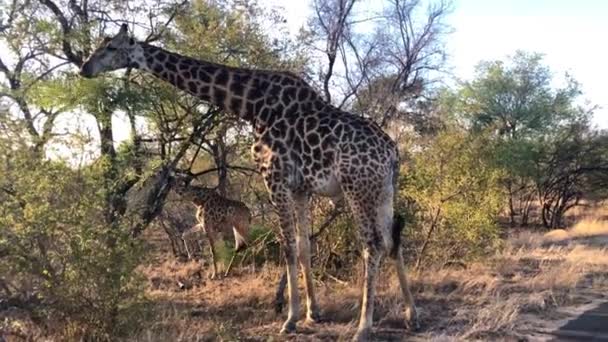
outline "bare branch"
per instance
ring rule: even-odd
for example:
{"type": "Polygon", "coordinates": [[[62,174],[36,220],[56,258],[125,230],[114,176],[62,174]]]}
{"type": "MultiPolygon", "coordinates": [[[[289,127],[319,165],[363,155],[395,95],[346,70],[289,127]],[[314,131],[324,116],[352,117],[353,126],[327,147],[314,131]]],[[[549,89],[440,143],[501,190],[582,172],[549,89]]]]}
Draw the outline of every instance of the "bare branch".
{"type": "Polygon", "coordinates": [[[166,30],[173,21],[180,10],[188,4],[188,0],[185,0],[180,3],[175,5],[173,10],[165,22],[160,29],[156,32],[154,32],[156,29],[152,23],[152,16],[149,17],[151,30],[149,34],[144,41],[148,43],[156,41],[160,39],[166,30]]]}
{"type": "Polygon", "coordinates": [[[328,64],[327,69],[324,73],[323,78],[323,88],[325,100],[331,103],[330,83],[334,70],[334,66],[336,61],[338,50],[348,25],[348,19],[351,13],[356,0],[316,0],[314,4],[316,16],[315,21],[317,25],[323,32],[324,37],[326,41],[326,47],[324,52],[327,56],[328,64]]]}
{"type": "Polygon", "coordinates": [[[79,67],[83,64],[83,58],[81,52],[74,52],[73,48],[69,41],[72,29],[66,17],[56,4],[51,0],[40,0],[41,4],[47,7],[55,16],[61,27],[62,31],[62,49],[65,55],[69,61],[79,67]]]}

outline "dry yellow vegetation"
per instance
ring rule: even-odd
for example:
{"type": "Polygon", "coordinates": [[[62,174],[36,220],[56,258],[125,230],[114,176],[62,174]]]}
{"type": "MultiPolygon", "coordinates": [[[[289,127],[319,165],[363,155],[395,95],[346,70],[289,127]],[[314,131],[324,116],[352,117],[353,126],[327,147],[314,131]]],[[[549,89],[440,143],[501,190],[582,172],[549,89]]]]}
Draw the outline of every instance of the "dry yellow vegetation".
{"type": "MultiPolygon", "coordinates": [[[[415,333],[405,331],[402,321],[403,304],[400,299],[396,276],[389,271],[379,282],[374,335],[377,340],[459,340],[516,339],[536,334],[548,333],[546,323],[568,317],[562,309],[597,300],[608,287],[608,251],[607,247],[608,223],[605,219],[606,206],[581,216],[580,221],[567,230],[557,230],[547,234],[523,231],[509,238],[501,251],[483,261],[411,272],[412,286],[420,311],[422,330],[415,333]]],[[[319,340],[348,340],[355,329],[359,311],[359,293],[358,274],[345,283],[330,281],[317,283],[321,308],[326,322],[312,326],[298,325],[298,334],[285,337],[276,334],[284,317],[274,313],[272,303],[280,269],[242,270],[240,274],[220,281],[208,281],[199,263],[180,264],[173,261],[167,249],[159,253],[159,258],[142,269],[150,280],[148,294],[153,302],[156,315],[155,323],[140,333],[137,340],[144,341],[248,340],[255,341],[280,340],[308,341],[319,340]],[[180,289],[175,281],[188,280],[187,289],[180,289]]]]}

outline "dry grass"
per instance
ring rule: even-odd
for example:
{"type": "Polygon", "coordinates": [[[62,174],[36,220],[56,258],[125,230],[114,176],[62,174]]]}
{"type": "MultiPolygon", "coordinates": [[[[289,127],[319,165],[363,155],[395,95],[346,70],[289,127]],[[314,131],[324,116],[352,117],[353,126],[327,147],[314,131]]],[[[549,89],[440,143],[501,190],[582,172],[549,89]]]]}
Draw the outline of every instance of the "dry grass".
{"type": "Polygon", "coordinates": [[[608,234],[608,221],[601,220],[597,218],[593,218],[589,219],[585,219],[577,223],[569,232],[572,237],[584,237],[593,236],[604,235],[608,234]]]}
{"type": "MultiPolygon", "coordinates": [[[[556,309],[579,304],[601,295],[608,287],[608,251],[606,245],[587,240],[574,240],[573,237],[600,237],[607,223],[586,219],[567,231],[569,243],[552,243],[546,235],[524,232],[510,238],[503,250],[484,262],[472,263],[463,268],[430,269],[411,274],[412,288],[420,309],[422,331],[415,333],[407,332],[402,321],[403,302],[400,297],[397,280],[389,266],[385,268],[388,275],[379,281],[375,318],[375,338],[379,340],[434,340],[438,341],[465,340],[517,340],[536,328],[535,321],[556,319],[556,309]]],[[[203,280],[190,290],[179,290],[175,285],[165,288],[151,284],[148,292],[157,304],[158,319],[154,325],[140,334],[138,341],[158,341],[168,339],[183,341],[208,340],[249,340],[253,341],[286,340],[276,334],[285,316],[274,314],[272,303],[280,269],[268,268],[254,273],[246,273],[221,281],[203,280]]],[[[327,322],[311,326],[298,325],[299,334],[288,336],[287,340],[346,340],[351,337],[356,325],[359,309],[359,281],[354,279],[347,286],[333,282],[317,284],[319,302],[327,322]]],[[[150,265],[145,271],[151,279],[174,279],[201,272],[191,264],[182,265],[166,260],[162,264],[150,265]]],[[[171,281],[157,281],[157,284],[167,284],[171,281]]]]}
{"type": "Polygon", "coordinates": [[[585,243],[594,243],[598,245],[606,245],[608,242],[608,202],[578,210],[574,215],[579,219],[570,229],[559,229],[551,231],[545,234],[543,238],[546,243],[568,243],[581,240],[585,243]]]}
{"type": "MultiPolygon", "coordinates": [[[[502,250],[486,260],[460,267],[436,268],[410,274],[412,288],[419,308],[422,330],[416,333],[406,332],[402,317],[404,306],[399,294],[398,281],[390,266],[385,265],[386,276],[380,277],[376,304],[374,338],[383,341],[419,340],[424,341],[497,340],[517,340],[528,336],[543,326],[543,322],[564,318],[563,308],[580,305],[601,297],[608,288],[608,243],[605,238],[608,234],[608,223],[605,219],[606,210],[594,215],[587,213],[572,228],[544,234],[522,232],[510,238],[502,250]]],[[[317,283],[317,292],[323,316],[327,321],[311,326],[298,324],[298,334],[285,337],[276,335],[286,314],[278,315],[273,312],[274,293],[281,271],[271,267],[258,270],[236,270],[235,275],[223,280],[208,280],[206,274],[209,269],[197,263],[179,263],[172,257],[163,233],[150,231],[147,237],[155,250],[147,265],[142,266],[141,270],[148,279],[147,292],[153,307],[155,318],[132,338],[137,341],[284,341],[348,340],[354,332],[359,314],[359,281],[355,275],[346,285],[333,282],[317,283]]]]}

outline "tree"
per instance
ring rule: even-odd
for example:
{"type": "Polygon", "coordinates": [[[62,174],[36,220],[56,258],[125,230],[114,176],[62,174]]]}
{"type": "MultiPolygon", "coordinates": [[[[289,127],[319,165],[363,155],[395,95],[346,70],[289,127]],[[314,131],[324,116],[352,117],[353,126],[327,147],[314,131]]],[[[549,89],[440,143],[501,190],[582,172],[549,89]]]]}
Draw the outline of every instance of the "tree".
{"type": "Polygon", "coordinates": [[[76,339],[108,340],[127,332],[131,325],[141,323],[142,287],[135,269],[139,264],[142,251],[140,244],[131,240],[128,230],[109,230],[105,224],[103,181],[101,165],[75,167],[63,161],[41,160],[37,151],[32,151],[27,141],[19,141],[19,137],[1,134],[0,139],[0,271],[0,283],[4,284],[0,295],[15,306],[27,310],[40,317],[53,317],[57,331],[65,338],[76,339]],[[114,241],[109,246],[106,241],[114,241]]]}
{"type": "Polygon", "coordinates": [[[41,106],[32,98],[36,96],[35,87],[40,83],[49,80],[54,72],[67,64],[63,61],[58,61],[50,55],[48,47],[51,38],[45,27],[38,22],[30,19],[38,14],[36,6],[32,6],[27,2],[14,0],[1,4],[6,10],[1,17],[0,40],[3,45],[4,53],[0,60],[0,72],[3,77],[0,83],[0,103],[12,110],[5,118],[22,122],[26,130],[31,149],[41,158],[44,154],[44,149],[47,143],[57,134],[54,130],[54,122],[64,109],[61,107],[41,106]]]}
{"type": "MultiPolygon", "coordinates": [[[[0,28],[0,39],[10,47],[12,56],[0,62],[0,71],[4,76],[0,97],[13,107],[0,114],[1,145],[0,209],[2,213],[0,246],[1,274],[11,276],[6,282],[0,279],[0,285],[7,283],[7,296],[20,296],[15,289],[24,288],[30,282],[44,286],[32,288],[40,308],[58,314],[63,323],[76,325],[74,339],[114,339],[129,320],[124,316],[131,303],[141,300],[141,289],[136,268],[142,254],[138,240],[134,240],[160,213],[170,189],[170,174],[178,168],[188,170],[201,158],[201,145],[215,151],[221,178],[228,179],[231,169],[251,175],[250,168],[231,165],[232,160],[239,160],[245,140],[239,139],[240,127],[212,108],[152,78],[130,70],[92,80],[85,80],[75,73],[104,35],[113,33],[123,22],[149,33],[144,39],[183,53],[235,65],[284,66],[297,65],[297,56],[288,56],[289,42],[269,38],[262,30],[261,23],[266,15],[253,3],[232,2],[220,3],[172,1],[65,1],[43,0],[37,2],[16,0],[4,5],[8,10],[0,28]],[[81,116],[92,122],[96,133],[86,147],[95,151],[85,163],[70,164],[60,158],[51,160],[43,153],[46,148],[58,146],[82,156],[76,148],[51,139],[57,134],[53,123],[60,114],[70,122],[81,116]],[[113,119],[123,114],[127,119],[131,139],[119,146],[115,145],[116,127],[113,119]]],[[[78,134],[72,131],[64,137],[63,143],[77,138],[78,134]]]]}
{"type": "Polygon", "coordinates": [[[326,64],[320,61],[318,76],[325,99],[335,104],[340,108],[348,109],[372,118],[385,127],[394,120],[423,128],[427,124],[428,102],[432,96],[434,83],[444,67],[445,53],[442,43],[443,39],[449,32],[444,20],[450,10],[450,4],[445,1],[433,2],[424,13],[421,0],[400,0],[388,1],[379,9],[379,13],[366,12],[362,15],[357,12],[359,2],[344,0],[318,0],[314,2],[315,15],[310,20],[310,30],[306,32],[305,39],[312,48],[326,57],[326,64]]]}
{"type": "Polygon", "coordinates": [[[578,122],[563,128],[551,139],[550,143],[539,144],[540,152],[534,164],[535,170],[534,180],[538,194],[541,211],[541,217],[543,225],[548,228],[558,228],[563,227],[564,214],[570,209],[580,204],[581,199],[592,198],[596,195],[607,196],[600,191],[607,186],[606,176],[608,172],[608,135],[604,132],[592,131],[586,122],[578,122]]]}
{"type": "Polygon", "coordinates": [[[454,119],[466,127],[475,130],[494,130],[494,141],[498,142],[496,163],[508,172],[504,184],[509,196],[508,208],[511,225],[516,225],[518,216],[522,225],[527,226],[530,212],[536,200],[541,200],[538,195],[537,175],[549,172],[545,169],[539,170],[540,161],[559,141],[559,132],[568,127],[573,127],[587,121],[593,110],[580,108],[575,104],[581,93],[579,84],[566,74],[564,87],[553,87],[553,78],[549,69],[543,65],[542,55],[518,51],[506,62],[501,61],[483,62],[479,64],[474,81],[464,83],[454,96],[452,103],[455,115],[454,119]]]}

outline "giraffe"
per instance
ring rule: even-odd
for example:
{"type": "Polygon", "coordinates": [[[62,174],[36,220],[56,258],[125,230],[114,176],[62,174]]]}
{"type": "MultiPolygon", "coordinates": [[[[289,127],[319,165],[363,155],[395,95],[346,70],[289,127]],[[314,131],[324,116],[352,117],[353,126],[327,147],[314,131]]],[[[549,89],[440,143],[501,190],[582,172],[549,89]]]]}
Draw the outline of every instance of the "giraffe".
{"type": "MultiPolygon", "coordinates": [[[[235,250],[237,253],[247,246],[247,238],[250,226],[251,218],[250,210],[244,203],[226,198],[217,193],[216,189],[186,184],[187,183],[177,182],[175,189],[178,194],[195,205],[197,209],[196,217],[199,224],[183,231],[181,235],[189,258],[191,258],[191,252],[188,244],[196,240],[197,242],[201,232],[204,232],[209,243],[213,267],[212,279],[217,277],[217,262],[214,244],[215,238],[218,233],[225,236],[233,232],[235,240],[235,250]]],[[[231,268],[234,257],[233,257],[224,275],[227,276],[231,268]]]]}
{"type": "Polygon", "coordinates": [[[409,287],[400,242],[403,219],[394,213],[394,199],[399,171],[399,154],[396,144],[378,125],[367,119],[341,110],[324,101],[313,88],[298,76],[285,72],[236,68],[183,56],[137,40],[128,34],[128,26],[123,25],[117,35],[105,39],[82,66],[80,72],[83,77],[94,77],[102,73],[128,67],[142,70],[234,115],[250,123],[253,127],[255,142],[252,147],[252,153],[280,221],[280,240],[285,255],[288,286],[288,313],[280,333],[294,333],[299,319],[298,262],[302,271],[306,296],[306,323],[314,323],[321,319],[313,286],[310,257],[310,223],[309,200],[312,194],[330,197],[335,203],[344,198],[355,220],[363,247],[364,276],[360,317],[354,340],[368,340],[371,335],[375,288],[380,263],[387,254],[394,261],[402,294],[406,303],[404,315],[407,326],[414,329],[418,327],[416,308],[409,287]]]}

